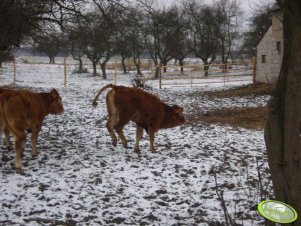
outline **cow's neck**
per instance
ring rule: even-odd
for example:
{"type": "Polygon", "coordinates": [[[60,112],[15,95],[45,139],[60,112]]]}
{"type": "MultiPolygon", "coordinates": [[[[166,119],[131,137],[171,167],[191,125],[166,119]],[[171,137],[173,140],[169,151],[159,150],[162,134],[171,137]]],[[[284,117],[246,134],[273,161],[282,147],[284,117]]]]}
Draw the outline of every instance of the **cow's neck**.
{"type": "Polygon", "coordinates": [[[50,113],[49,107],[51,103],[52,99],[51,94],[47,93],[42,92],[44,93],[39,93],[40,96],[42,100],[42,104],[44,109],[43,108],[43,113],[42,113],[44,117],[50,113]]]}
{"type": "Polygon", "coordinates": [[[173,123],[171,114],[172,110],[172,107],[171,107],[166,104],[164,104],[164,116],[162,121],[161,122],[160,128],[162,128],[162,129],[174,127],[174,121],[173,123]]]}

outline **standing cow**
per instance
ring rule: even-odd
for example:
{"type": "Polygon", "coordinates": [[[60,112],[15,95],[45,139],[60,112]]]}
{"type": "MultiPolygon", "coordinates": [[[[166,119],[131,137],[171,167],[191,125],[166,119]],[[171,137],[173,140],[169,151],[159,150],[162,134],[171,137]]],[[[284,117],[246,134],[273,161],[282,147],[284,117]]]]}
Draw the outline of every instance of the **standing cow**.
{"type": "Polygon", "coordinates": [[[0,140],[6,127],[15,137],[16,164],[16,168],[17,172],[21,172],[22,164],[21,157],[26,139],[26,130],[30,130],[32,133],[32,155],[36,156],[37,152],[36,147],[37,140],[44,118],[49,114],[60,114],[64,112],[62,100],[57,90],[53,89],[48,93],[36,93],[25,90],[5,92],[0,95],[0,140]]]}
{"type": "Polygon", "coordinates": [[[142,137],[144,128],[149,135],[150,141],[150,150],[155,153],[154,144],[155,133],[160,129],[171,128],[185,123],[185,119],[183,115],[183,108],[176,105],[170,106],[164,103],[156,96],[146,92],[138,88],[133,88],[109,84],[100,89],[93,102],[93,107],[97,106],[97,101],[101,93],[106,89],[111,88],[106,97],[106,101],[109,118],[106,125],[112,139],[112,143],[115,147],[117,143],[117,138],[114,132],[115,129],[125,148],[127,145],[127,141],[122,130],[125,125],[130,121],[136,122],[136,135],[135,152],[140,153],[139,142],[142,137]]]}

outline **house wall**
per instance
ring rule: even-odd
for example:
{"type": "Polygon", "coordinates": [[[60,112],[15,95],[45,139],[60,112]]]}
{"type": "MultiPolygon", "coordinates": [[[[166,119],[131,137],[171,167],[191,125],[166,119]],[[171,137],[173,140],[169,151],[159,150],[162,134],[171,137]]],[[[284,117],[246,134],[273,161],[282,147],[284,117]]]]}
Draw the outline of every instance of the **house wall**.
{"type": "Polygon", "coordinates": [[[282,14],[278,11],[274,13],[272,20],[272,25],[257,46],[257,59],[256,78],[256,82],[272,83],[276,83],[278,78],[281,66],[283,54],[283,35],[282,14]],[[265,55],[266,62],[262,62],[262,56],[265,55]]]}

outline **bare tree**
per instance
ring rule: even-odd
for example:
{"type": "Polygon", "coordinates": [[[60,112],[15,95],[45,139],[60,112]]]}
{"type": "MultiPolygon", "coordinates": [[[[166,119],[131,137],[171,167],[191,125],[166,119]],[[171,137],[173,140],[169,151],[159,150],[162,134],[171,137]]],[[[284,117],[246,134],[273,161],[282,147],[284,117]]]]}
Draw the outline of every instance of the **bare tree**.
{"type": "Polygon", "coordinates": [[[35,31],[40,31],[44,30],[45,26],[45,22],[50,23],[48,22],[55,23],[60,26],[62,26],[64,20],[68,14],[68,12],[76,12],[76,8],[79,2],[84,2],[77,0],[73,1],[57,0],[45,0],[41,1],[29,0],[25,1],[11,0],[2,0],[0,3],[0,52],[6,51],[14,46],[19,46],[22,40],[30,35],[35,31]]]}
{"type": "Polygon", "coordinates": [[[114,47],[116,54],[119,54],[121,58],[121,61],[124,74],[128,73],[127,72],[125,61],[126,59],[131,57],[132,55],[130,43],[131,35],[131,31],[133,26],[132,22],[132,18],[130,18],[131,15],[128,10],[123,13],[124,18],[121,19],[116,22],[116,30],[114,33],[115,38],[114,39],[114,47]]]}
{"type": "Polygon", "coordinates": [[[141,61],[141,54],[143,53],[144,49],[143,40],[143,36],[139,27],[143,17],[141,11],[140,11],[134,7],[132,8],[131,8],[127,15],[127,18],[129,22],[130,26],[128,31],[129,33],[129,38],[128,43],[129,41],[129,46],[132,58],[136,68],[137,74],[138,75],[142,75],[141,68],[140,69],[141,61]]]}
{"type": "Polygon", "coordinates": [[[274,2],[269,1],[271,2],[266,2],[263,4],[258,5],[257,7],[253,9],[252,15],[249,20],[248,30],[247,31],[243,33],[243,43],[242,48],[248,50],[254,55],[256,54],[256,47],[260,40],[261,40],[272,23],[272,7],[274,6],[274,2]]]}
{"type": "Polygon", "coordinates": [[[155,76],[158,79],[160,70],[159,66],[163,65],[166,66],[168,62],[172,59],[172,50],[170,47],[170,43],[174,36],[177,31],[176,26],[174,19],[176,18],[175,11],[164,7],[162,8],[154,8],[153,6],[149,6],[145,10],[145,14],[144,19],[140,27],[144,40],[144,45],[151,57],[156,67],[155,76]]]}
{"type": "Polygon", "coordinates": [[[189,32],[189,21],[185,15],[184,11],[183,9],[176,6],[173,6],[173,10],[175,11],[175,16],[174,21],[176,30],[177,31],[173,33],[173,38],[169,41],[169,45],[172,51],[172,56],[179,61],[179,65],[181,66],[181,73],[183,73],[184,60],[188,54],[192,52],[191,45],[191,36],[189,32]]]}
{"type": "MultiPolygon", "coordinates": [[[[269,111],[268,118],[265,130],[265,138],[269,163],[273,184],[275,196],[277,200],[285,202],[293,206],[299,214],[301,211],[301,198],[300,194],[301,188],[301,157],[300,134],[300,116],[301,110],[300,106],[301,94],[301,22],[301,0],[277,0],[283,15],[284,43],[284,52],[281,70],[274,95],[269,105],[269,111]]],[[[301,226],[301,218],[299,217],[292,225],[301,226]]]]}
{"type": "Polygon", "coordinates": [[[194,0],[189,0],[191,1],[184,2],[183,5],[188,17],[189,17],[190,23],[191,36],[192,38],[191,47],[196,57],[200,58],[203,62],[205,66],[204,65],[205,76],[208,76],[208,72],[209,66],[216,58],[216,54],[218,49],[218,39],[217,35],[218,31],[218,25],[216,22],[216,18],[215,11],[213,6],[205,5],[199,3],[194,0]]]}
{"type": "Polygon", "coordinates": [[[83,65],[83,59],[82,59],[85,54],[84,50],[85,48],[81,39],[80,31],[76,30],[71,30],[73,31],[69,31],[68,36],[68,40],[67,44],[69,51],[74,59],[79,61],[78,71],[77,69],[76,73],[84,73],[85,71],[83,65]]]}
{"type": "Polygon", "coordinates": [[[63,38],[63,34],[60,32],[55,32],[54,31],[50,32],[41,34],[36,34],[32,37],[36,46],[36,49],[40,52],[44,52],[49,58],[49,63],[55,64],[55,57],[61,52],[65,50],[65,40],[67,40],[63,38]]]}
{"type": "Polygon", "coordinates": [[[242,10],[240,9],[239,0],[218,0],[215,4],[215,15],[216,23],[218,28],[217,33],[219,43],[219,47],[221,58],[222,63],[224,64],[224,68],[226,69],[226,65],[231,52],[232,52],[233,48],[235,42],[239,36],[239,22],[242,15],[242,10]]]}

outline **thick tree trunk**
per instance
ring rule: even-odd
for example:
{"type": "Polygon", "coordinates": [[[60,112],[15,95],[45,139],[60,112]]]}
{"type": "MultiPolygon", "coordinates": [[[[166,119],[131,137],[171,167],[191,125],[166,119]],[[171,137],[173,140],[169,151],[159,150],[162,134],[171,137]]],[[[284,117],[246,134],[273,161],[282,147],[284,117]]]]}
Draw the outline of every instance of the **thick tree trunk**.
{"type": "Polygon", "coordinates": [[[125,59],[123,56],[121,60],[123,71],[123,73],[126,74],[127,72],[125,61],[125,59]]]}
{"type": "Polygon", "coordinates": [[[77,60],[79,60],[79,72],[78,70],[79,73],[83,73],[83,59],[82,61],[81,57],[77,60]]]}
{"type": "Polygon", "coordinates": [[[159,78],[160,71],[161,69],[159,65],[154,65],[156,66],[155,73],[155,78],[159,78]]]}
{"type": "Polygon", "coordinates": [[[109,61],[111,56],[109,55],[111,54],[107,54],[103,62],[100,64],[101,66],[102,73],[103,79],[107,79],[106,69],[106,65],[108,61],[109,61]]]}
{"type": "MultiPolygon", "coordinates": [[[[293,15],[298,17],[294,18],[289,10],[284,10],[284,54],[283,61],[275,93],[269,104],[269,109],[268,118],[265,130],[265,138],[269,164],[274,189],[274,193],[277,200],[287,203],[294,207],[300,216],[301,207],[301,159],[300,136],[300,122],[301,90],[301,9],[294,11],[293,15]]],[[[293,225],[301,225],[301,218],[299,217],[293,225]]],[[[301,5],[297,0],[291,0],[290,4],[301,5]]],[[[291,9],[299,8],[295,6],[291,9]]]]}
{"type": "Polygon", "coordinates": [[[101,67],[103,79],[107,79],[106,68],[106,63],[108,62],[104,61],[105,62],[101,63],[101,67]]]}
{"type": "Polygon", "coordinates": [[[205,76],[206,78],[209,74],[209,69],[210,65],[207,63],[205,63],[204,68],[205,76]]]}
{"type": "Polygon", "coordinates": [[[93,66],[93,76],[96,76],[97,74],[97,61],[94,61],[92,62],[93,66]]]}
{"type": "Polygon", "coordinates": [[[179,59],[179,62],[181,74],[183,74],[184,70],[184,66],[183,68],[184,65],[184,63],[183,59],[179,59]]]}
{"type": "Polygon", "coordinates": [[[50,56],[49,58],[49,62],[50,64],[54,64],[55,62],[55,61],[54,57],[50,56]]]}

